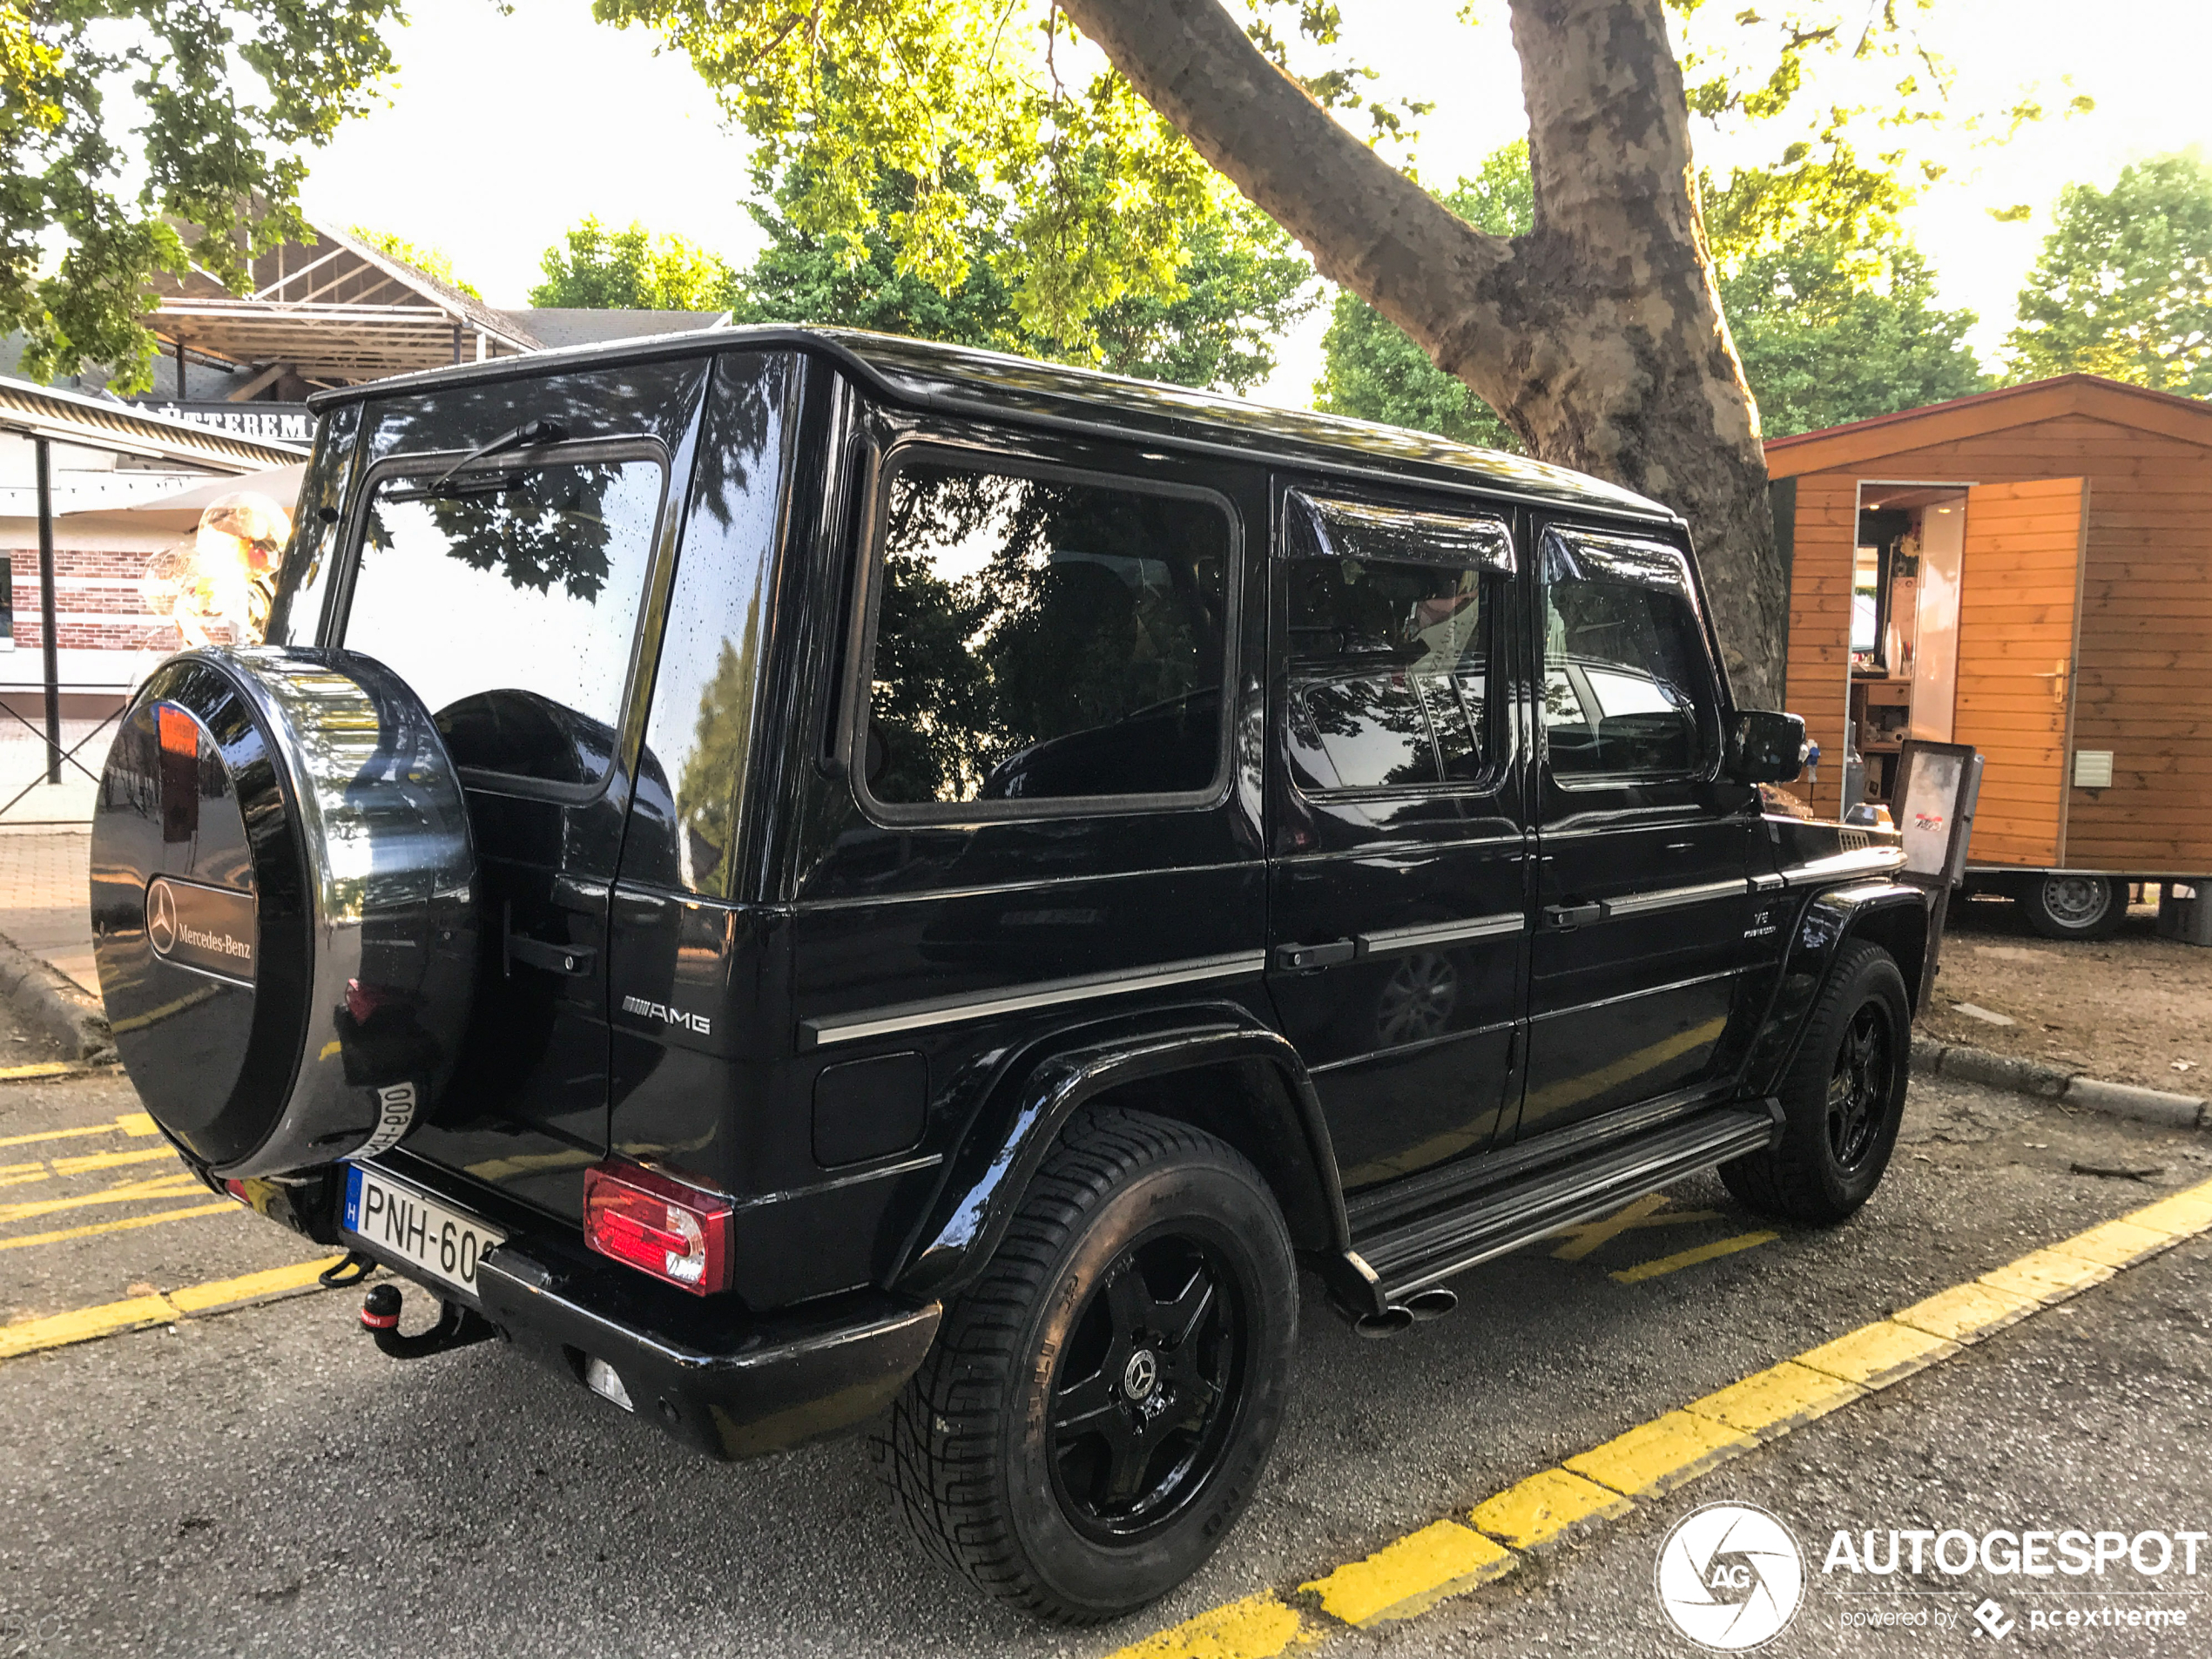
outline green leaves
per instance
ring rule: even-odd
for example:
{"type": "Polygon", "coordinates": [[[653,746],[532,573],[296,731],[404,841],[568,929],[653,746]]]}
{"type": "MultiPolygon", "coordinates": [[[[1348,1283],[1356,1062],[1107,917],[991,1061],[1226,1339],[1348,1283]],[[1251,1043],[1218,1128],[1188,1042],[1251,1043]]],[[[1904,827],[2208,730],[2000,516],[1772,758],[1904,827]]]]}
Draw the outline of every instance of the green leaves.
{"type": "MultiPolygon", "coordinates": [[[[857,261],[834,238],[805,229],[797,207],[810,199],[811,182],[800,172],[784,180],[772,206],[753,209],[772,239],[753,266],[737,280],[733,302],[740,320],[840,324],[1014,352],[1196,386],[1244,391],[1273,372],[1277,339],[1318,301],[1312,268],[1269,219],[1211,185],[1187,223],[1159,226],[1163,246],[1144,250],[1145,260],[1170,261],[1170,281],[1146,290],[1129,285],[1070,322],[1033,300],[1036,288],[1022,281],[1022,235],[1040,236],[1037,225],[1022,223],[1020,206],[983,188],[973,176],[949,166],[940,174],[938,192],[954,206],[954,231],[971,256],[961,281],[944,290],[901,264],[894,232],[921,185],[894,174],[882,177],[868,205],[877,227],[863,232],[857,261]]],[[[1076,194],[1110,189],[1113,163],[1102,149],[1073,153],[1065,167],[1076,194]]],[[[1117,234],[1115,212],[1093,205],[1096,235],[1117,234]]],[[[1073,215],[1061,233],[1076,239],[1082,230],[1073,215]]],[[[1070,260],[1089,256],[1070,246],[1070,260]]]]}
{"type": "Polygon", "coordinates": [[[2109,192],[2085,184],[2069,185],[2060,194],[2054,226],[2020,298],[2019,323],[2006,340],[2014,371],[2021,380],[2079,371],[2197,397],[2212,396],[2212,168],[2191,153],[2161,157],[2123,169],[2109,192]]]}
{"type": "Polygon", "coordinates": [[[531,306],[553,307],[711,311],[727,309],[738,300],[738,277],[720,258],[678,237],[652,237],[641,223],[633,222],[626,230],[612,230],[589,215],[564,235],[564,246],[547,248],[540,263],[545,280],[529,292],[531,306]]]}
{"type": "MultiPolygon", "coordinates": [[[[1012,317],[994,332],[1072,361],[1108,364],[1127,357],[1123,307],[1176,307],[1190,293],[1185,268],[1201,227],[1222,214],[1222,187],[1210,167],[1075,32],[1057,7],[1035,0],[594,0],[597,17],[647,30],[691,60],[733,122],[756,141],[757,192],[775,196],[779,221],[849,271],[874,270],[887,255],[890,276],[916,279],[951,298],[975,285],[998,291],[1012,317]]],[[[1300,30],[1332,32],[1333,6],[1303,0],[1292,15],[1300,30]]]]}
{"type": "Polygon", "coordinates": [[[44,379],[91,363],[114,365],[120,389],[144,387],[155,340],[141,323],[146,283],[158,273],[181,276],[195,266],[234,291],[246,291],[253,257],[287,237],[305,233],[296,199],[307,150],[326,142],[346,117],[361,111],[393,62],[381,30],[401,19],[398,0],[246,0],[233,7],[175,0],[7,0],[0,14],[0,325],[25,334],[24,373],[44,379]]]}
{"type": "Polygon", "coordinates": [[[1725,314],[1768,439],[1789,435],[1965,396],[1991,384],[1964,338],[1977,319],[1969,311],[1945,312],[1934,307],[1934,280],[1925,260],[1906,244],[1854,246],[1832,233],[1746,257],[1720,283],[1725,314]]]}

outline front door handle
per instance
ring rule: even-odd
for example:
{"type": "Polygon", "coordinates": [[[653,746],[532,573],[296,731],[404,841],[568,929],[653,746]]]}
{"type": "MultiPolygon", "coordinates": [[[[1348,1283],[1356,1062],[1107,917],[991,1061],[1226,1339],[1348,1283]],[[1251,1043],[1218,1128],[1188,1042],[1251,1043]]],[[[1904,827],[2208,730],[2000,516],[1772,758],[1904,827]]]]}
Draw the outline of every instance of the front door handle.
{"type": "Polygon", "coordinates": [[[1583,926],[1595,924],[1605,921],[1609,912],[1605,903],[1600,901],[1577,905],[1554,905],[1545,907],[1542,913],[1545,927],[1557,930],[1569,930],[1583,926]]]}
{"type": "Polygon", "coordinates": [[[1352,961],[1357,954],[1356,941],[1351,939],[1340,939],[1313,944],[1285,943],[1277,947],[1274,958],[1278,968],[1287,971],[1305,971],[1352,961]]]}

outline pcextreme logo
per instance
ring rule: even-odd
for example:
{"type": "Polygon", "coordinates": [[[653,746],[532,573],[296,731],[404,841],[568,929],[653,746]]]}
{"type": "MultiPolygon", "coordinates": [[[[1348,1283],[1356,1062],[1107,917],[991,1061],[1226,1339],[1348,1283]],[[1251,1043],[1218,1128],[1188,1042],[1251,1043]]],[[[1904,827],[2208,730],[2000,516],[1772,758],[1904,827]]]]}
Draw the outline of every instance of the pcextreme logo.
{"type": "Polygon", "coordinates": [[[1765,1644],[1787,1628],[1802,1602],[1805,1574],[1804,1557],[1793,1535],[1776,1516],[1752,1505],[1723,1502],[1700,1507],[1673,1527],[1662,1544],[1655,1575],[1657,1598],[1663,1613],[1682,1634],[1698,1645],[1718,1651],[1743,1651],[1765,1644]]]}

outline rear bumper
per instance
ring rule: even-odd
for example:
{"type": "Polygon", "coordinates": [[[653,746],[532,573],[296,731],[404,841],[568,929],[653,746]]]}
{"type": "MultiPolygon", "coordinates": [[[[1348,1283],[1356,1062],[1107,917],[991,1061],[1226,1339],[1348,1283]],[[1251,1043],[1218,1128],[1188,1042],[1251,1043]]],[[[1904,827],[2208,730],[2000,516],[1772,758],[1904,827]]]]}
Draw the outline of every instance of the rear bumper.
{"type": "Polygon", "coordinates": [[[723,1460],[755,1457],[833,1435],[859,1425],[887,1406],[922,1362],[942,1315],[940,1303],[914,1305],[872,1291],[852,1292],[792,1313],[760,1318],[732,1313],[725,1300],[703,1301],[638,1283],[633,1271],[597,1261],[551,1267],[521,1249],[504,1245],[478,1264],[475,1285],[486,1315],[512,1342],[582,1386],[587,1360],[600,1359],[618,1375],[636,1412],[699,1451],[723,1460]]]}

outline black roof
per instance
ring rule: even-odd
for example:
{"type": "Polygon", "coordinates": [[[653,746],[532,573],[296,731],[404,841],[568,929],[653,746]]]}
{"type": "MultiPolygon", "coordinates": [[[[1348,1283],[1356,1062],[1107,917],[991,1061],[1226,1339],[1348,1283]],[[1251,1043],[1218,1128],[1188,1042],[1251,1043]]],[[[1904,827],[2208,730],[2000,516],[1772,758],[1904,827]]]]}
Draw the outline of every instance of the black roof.
{"type": "Polygon", "coordinates": [[[1153,442],[1300,462],[1327,470],[1381,475],[1448,489],[1478,488],[1535,501],[1642,518],[1675,518],[1670,509],[1640,495],[1572,470],[1418,432],[1340,416],[1280,408],[1221,395],[962,347],[846,328],[759,325],[644,337],[426,371],[315,394],[308,401],[319,412],[345,402],[371,401],[444,384],[515,378],[714,350],[784,345],[825,354],[889,401],[927,409],[1022,420],[1072,430],[1123,435],[1153,442]]]}

